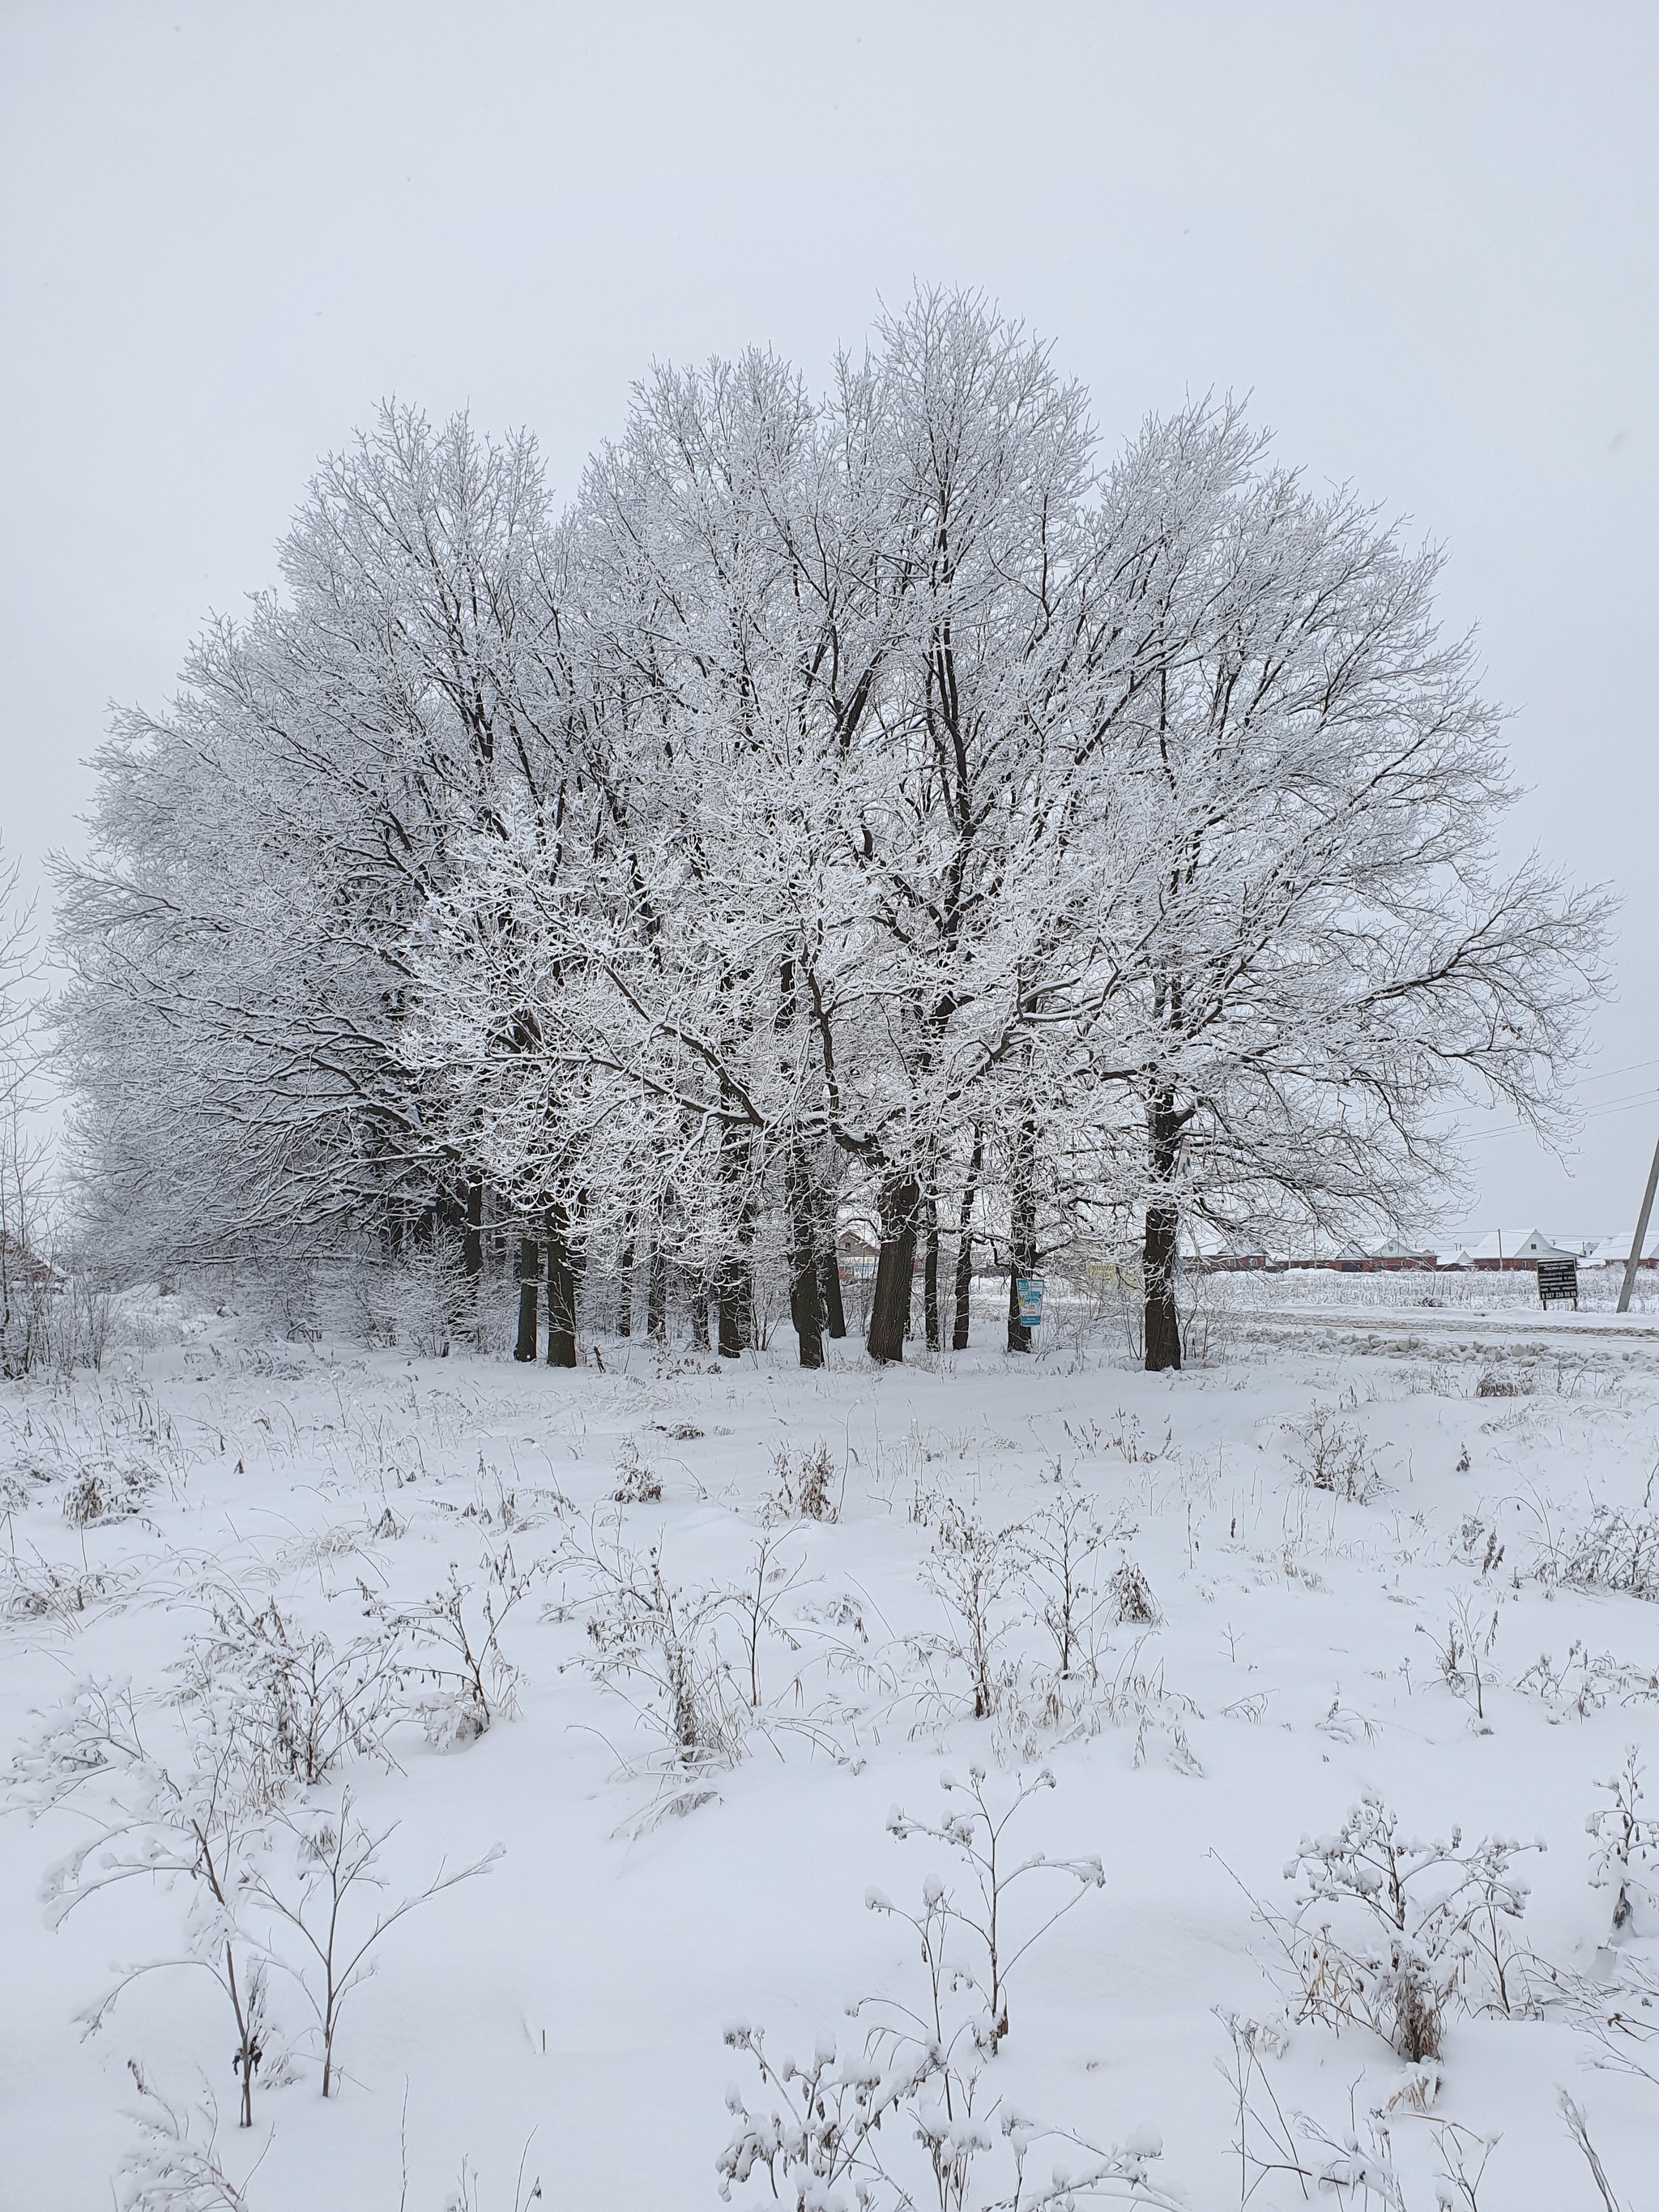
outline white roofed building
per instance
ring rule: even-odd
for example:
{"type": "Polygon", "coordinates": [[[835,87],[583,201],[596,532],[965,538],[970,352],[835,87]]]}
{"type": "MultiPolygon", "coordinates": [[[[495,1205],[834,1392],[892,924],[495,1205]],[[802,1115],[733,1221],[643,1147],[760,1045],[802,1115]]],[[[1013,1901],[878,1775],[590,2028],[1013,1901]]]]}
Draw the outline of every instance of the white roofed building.
{"type": "MultiPolygon", "coordinates": [[[[1635,1233],[1632,1228],[1619,1235],[1597,1241],[1588,1255],[1585,1264],[1590,1266],[1624,1266],[1627,1264],[1635,1233]]],[[[1638,1263],[1643,1269],[1659,1267],[1659,1221],[1650,1225],[1638,1263]]]]}
{"type": "Polygon", "coordinates": [[[1577,1248],[1567,1249],[1538,1229],[1522,1233],[1494,1231],[1467,1247],[1470,1265],[1477,1270],[1535,1270],[1540,1260],[1567,1260],[1580,1257],[1577,1248]]]}

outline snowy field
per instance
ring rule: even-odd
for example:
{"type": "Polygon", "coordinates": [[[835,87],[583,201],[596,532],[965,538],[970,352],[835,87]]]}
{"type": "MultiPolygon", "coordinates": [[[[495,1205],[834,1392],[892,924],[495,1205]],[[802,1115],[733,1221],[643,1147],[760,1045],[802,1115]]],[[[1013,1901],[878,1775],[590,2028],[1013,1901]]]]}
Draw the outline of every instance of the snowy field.
{"type": "Polygon", "coordinates": [[[805,1376],[786,1345],[732,1364],[614,1342],[577,1372],[277,1339],[258,1317],[154,1308],[149,1349],[113,1350],[101,1374],[0,1395],[5,1820],[0,1822],[0,2204],[27,2212],[109,2204],[380,2212],[549,2206],[653,2212],[732,2202],[968,2207],[1078,2202],[1573,2208],[1659,2204],[1659,1769],[1620,1784],[1628,1750],[1659,1737],[1659,1315],[1539,1315],[1529,1279],[1279,1278],[1209,1286],[1202,1365],[1155,1377],[1064,1309],[1036,1358],[980,1351],[877,1371],[849,1341],[805,1376]],[[1000,1832],[994,1991],[980,1889],[987,1830],[1033,1784],[1000,1832]],[[330,2088],[323,2097],[331,1870],[339,1882],[330,2088]],[[1567,2092],[1606,2173],[1606,2194],[1561,2108],[1567,2092]],[[252,2129],[238,2127],[244,2052],[252,2054],[252,2129]]]}

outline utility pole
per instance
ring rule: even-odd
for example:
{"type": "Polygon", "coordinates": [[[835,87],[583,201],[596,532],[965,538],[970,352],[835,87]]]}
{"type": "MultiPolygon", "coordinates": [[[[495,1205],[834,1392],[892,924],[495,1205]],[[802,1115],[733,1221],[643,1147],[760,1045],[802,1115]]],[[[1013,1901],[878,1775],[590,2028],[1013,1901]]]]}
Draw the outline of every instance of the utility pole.
{"type": "Polygon", "coordinates": [[[1656,1190],[1659,1187],[1659,1144],[1656,1144],[1632,1243],[1626,1261],[1616,1310],[1621,1314],[1627,1311],[1638,1268],[1643,1250],[1656,1190]]]}

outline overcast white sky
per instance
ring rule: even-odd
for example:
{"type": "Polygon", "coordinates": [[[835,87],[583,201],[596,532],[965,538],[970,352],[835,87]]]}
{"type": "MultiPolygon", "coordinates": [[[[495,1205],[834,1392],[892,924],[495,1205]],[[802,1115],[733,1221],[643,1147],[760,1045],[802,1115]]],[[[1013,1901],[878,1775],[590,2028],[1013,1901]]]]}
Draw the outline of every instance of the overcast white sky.
{"type": "Polygon", "coordinates": [[[0,831],[33,874],[46,848],[76,843],[107,700],[161,700],[201,618],[273,579],[273,546],[314,462],[388,394],[539,434],[560,488],[622,418],[630,382],[653,357],[696,358],[768,341],[814,374],[915,282],[976,285],[1056,341],[1060,361],[1090,384],[1109,440],[1192,391],[1241,390],[1315,480],[1349,479],[1449,546],[1448,619],[1480,624],[1491,693],[1514,710],[1512,750],[1529,795],[1506,834],[1624,895],[1615,1003],[1598,1013],[1582,1095],[1595,1113],[1565,1168],[1513,1134],[1474,1141],[1479,1220],[1571,1233],[1628,1225],[1659,1123],[1659,786],[1654,702],[1659,265],[1659,7],[1642,4],[1211,0],[629,5],[623,0],[0,0],[0,831]]]}

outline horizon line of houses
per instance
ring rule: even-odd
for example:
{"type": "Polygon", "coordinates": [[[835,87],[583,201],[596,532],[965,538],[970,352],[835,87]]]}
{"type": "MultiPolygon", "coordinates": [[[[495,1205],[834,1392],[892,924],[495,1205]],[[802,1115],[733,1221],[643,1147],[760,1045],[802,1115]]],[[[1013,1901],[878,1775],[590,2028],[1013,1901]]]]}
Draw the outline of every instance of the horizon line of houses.
{"type": "MultiPolygon", "coordinates": [[[[1626,1265],[1634,1233],[1558,1240],[1534,1228],[1521,1234],[1495,1231],[1480,1238],[1440,1248],[1415,1247],[1393,1237],[1370,1247],[1352,1240],[1324,1255],[1315,1250],[1300,1255],[1244,1243],[1193,1250],[1187,1255],[1187,1264],[1205,1271],[1318,1269],[1339,1272],[1535,1272],[1540,1262],[1572,1261],[1583,1268],[1626,1265]]],[[[1646,1240],[1637,1265],[1644,1270],[1659,1268],[1659,1229],[1656,1229],[1646,1240]]]]}
{"type": "MultiPolygon", "coordinates": [[[[1535,1229],[1523,1232],[1492,1231],[1481,1237],[1440,1248],[1416,1247],[1393,1237],[1370,1247],[1353,1240],[1325,1252],[1293,1253],[1248,1243],[1193,1245],[1183,1255],[1184,1265],[1205,1272],[1318,1270],[1339,1272],[1535,1272],[1540,1262],[1573,1261],[1582,1268],[1626,1265],[1634,1232],[1558,1241],[1535,1229]]],[[[838,1260],[854,1280],[874,1271],[878,1249],[864,1226],[848,1224],[837,1237],[838,1260]]],[[[1646,1238],[1638,1266],[1644,1270],[1659,1269],[1659,1227],[1646,1238]]],[[[919,1247],[914,1267],[920,1273],[923,1259],[919,1247]]]]}

